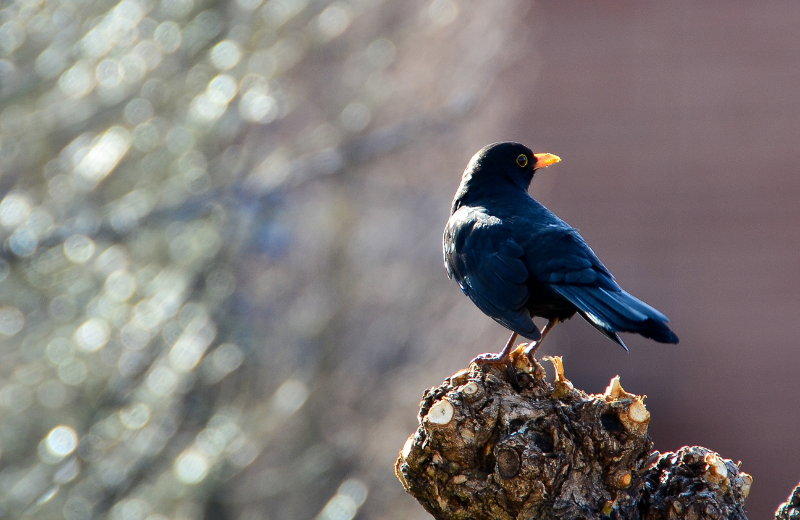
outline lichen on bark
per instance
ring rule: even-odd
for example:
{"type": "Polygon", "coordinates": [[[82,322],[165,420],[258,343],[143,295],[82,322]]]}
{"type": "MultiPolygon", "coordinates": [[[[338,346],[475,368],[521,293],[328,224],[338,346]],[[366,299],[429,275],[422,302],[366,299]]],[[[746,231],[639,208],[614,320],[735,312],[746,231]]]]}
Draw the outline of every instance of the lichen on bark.
{"type": "Polygon", "coordinates": [[[557,378],[548,383],[540,366],[513,374],[490,364],[474,364],[445,380],[443,384],[424,393],[419,412],[419,427],[404,445],[396,464],[396,474],[405,488],[437,519],[673,519],[746,519],[744,501],[753,478],[739,470],[737,465],[706,448],[687,447],[673,454],[655,452],[647,430],[650,418],[641,397],[624,391],[615,377],[604,394],[591,395],[577,389],[564,377],[559,358],[553,360],[557,378]]]}

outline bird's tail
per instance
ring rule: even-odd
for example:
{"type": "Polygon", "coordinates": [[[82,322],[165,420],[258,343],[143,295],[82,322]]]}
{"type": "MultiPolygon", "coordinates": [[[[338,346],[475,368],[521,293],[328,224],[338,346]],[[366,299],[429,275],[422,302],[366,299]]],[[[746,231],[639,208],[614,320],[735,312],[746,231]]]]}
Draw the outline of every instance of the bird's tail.
{"type": "Polygon", "coordinates": [[[679,339],[666,324],[669,320],[664,314],[621,289],[616,291],[598,287],[571,285],[553,285],[552,288],[578,307],[578,313],[594,327],[627,350],[627,348],[616,333],[621,332],[633,332],[662,343],[678,343],[679,339]]]}

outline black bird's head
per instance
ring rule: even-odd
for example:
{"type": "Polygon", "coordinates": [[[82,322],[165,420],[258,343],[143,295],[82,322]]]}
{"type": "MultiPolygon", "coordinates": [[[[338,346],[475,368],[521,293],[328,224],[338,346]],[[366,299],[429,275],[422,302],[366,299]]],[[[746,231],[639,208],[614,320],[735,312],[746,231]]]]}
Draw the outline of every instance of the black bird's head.
{"type": "Polygon", "coordinates": [[[457,208],[457,203],[471,192],[478,197],[482,192],[490,191],[497,187],[509,185],[509,181],[523,190],[527,191],[535,171],[560,161],[560,157],[547,153],[534,153],[527,147],[517,142],[500,142],[488,145],[476,153],[471,159],[462,176],[462,181],[454,201],[453,211],[457,208]]]}

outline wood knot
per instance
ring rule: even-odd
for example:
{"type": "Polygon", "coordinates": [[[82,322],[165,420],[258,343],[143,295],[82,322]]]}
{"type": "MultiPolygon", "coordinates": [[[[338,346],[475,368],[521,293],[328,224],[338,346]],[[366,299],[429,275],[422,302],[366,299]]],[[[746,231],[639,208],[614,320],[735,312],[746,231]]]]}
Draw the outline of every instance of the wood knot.
{"type": "Polygon", "coordinates": [[[514,449],[509,449],[500,452],[497,456],[497,471],[502,479],[507,480],[514,477],[519,473],[521,465],[521,460],[519,455],[514,449]]]}
{"type": "Polygon", "coordinates": [[[453,418],[454,414],[454,408],[452,404],[444,398],[431,407],[427,415],[427,419],[430,424],[438,426],[443,426],[449,424],[453,418]]]}

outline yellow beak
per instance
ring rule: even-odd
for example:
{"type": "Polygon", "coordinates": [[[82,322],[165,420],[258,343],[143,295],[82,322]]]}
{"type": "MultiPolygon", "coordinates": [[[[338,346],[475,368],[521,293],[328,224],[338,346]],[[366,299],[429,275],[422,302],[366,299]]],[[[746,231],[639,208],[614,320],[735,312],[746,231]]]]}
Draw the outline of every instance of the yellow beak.
{"type": "Polygon", "coordinates": [[[560,157],[552,154],[546,153],[538,153],[533,155],[536,159],[534,166],[534,170],[541,169],[553,164],[557,163],[561,161],[560,157]]]}

